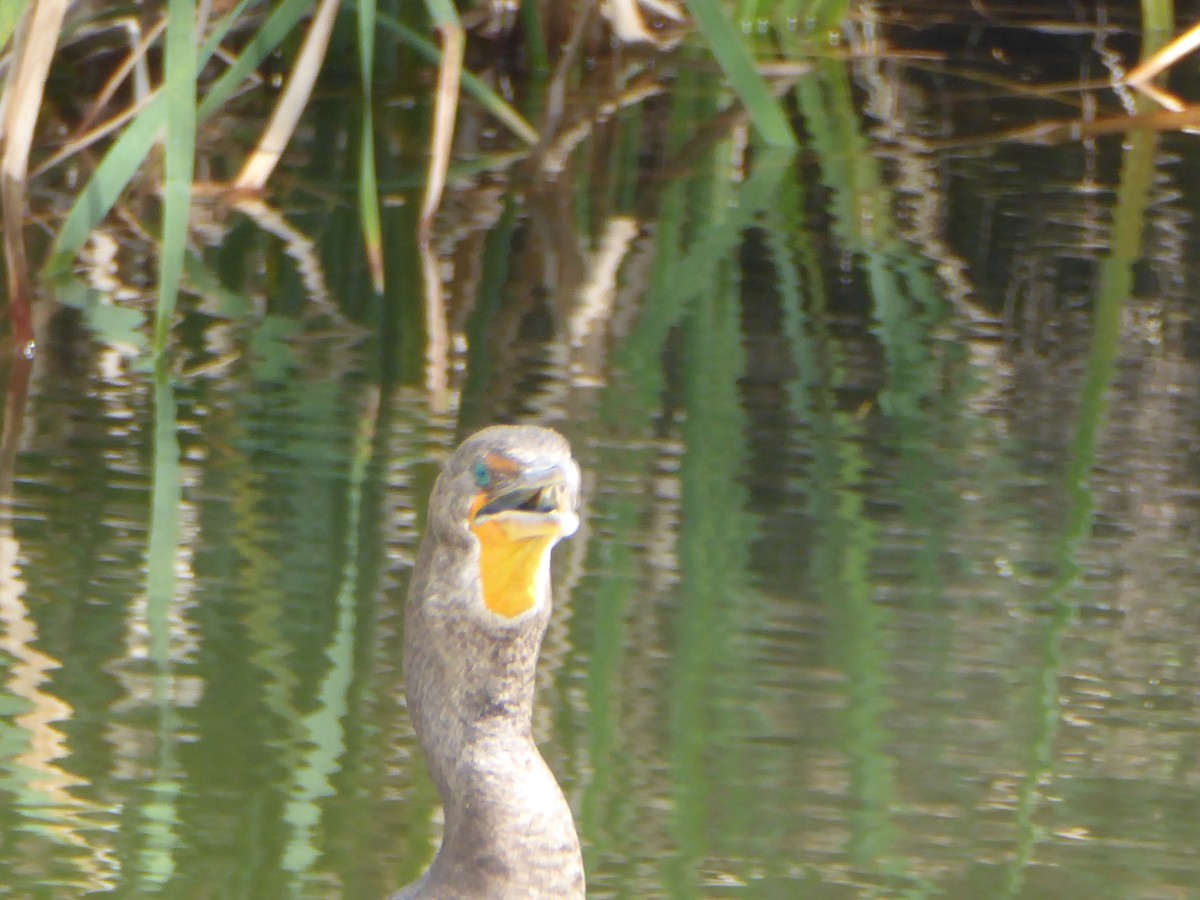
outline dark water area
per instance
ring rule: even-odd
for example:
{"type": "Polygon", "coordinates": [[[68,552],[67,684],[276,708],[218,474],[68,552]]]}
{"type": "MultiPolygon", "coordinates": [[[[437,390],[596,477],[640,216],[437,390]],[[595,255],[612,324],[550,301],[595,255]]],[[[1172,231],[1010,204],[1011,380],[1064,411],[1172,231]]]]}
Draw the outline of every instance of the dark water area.
{"type": "Polygon", "coordinates": [[[173,368],[157,375],[144,364],[145,292],[153,262],[118,225],[98,237],[77,281],[39,311],[41,349],[22,402],[18,370],[7,367],[0,509],[0,896],[378,897],[418,876],[436,850],[441,814],[404,710],[401,659],[404,593],[437,467],[463,435],[494,420],[547,423],[568,435],[585,474],[581,531],[555,551],[555,611],[540,667],[535,736],[575,810],[592,897],[877,897],[1180,898],[1200,896],[1200,403],[1195,135],[1142,130],[1049,141],[1014,132],[1056,120],[1102,121],[1139,105],[1101,82],[1117,51],[1137,51],[1136,20],[1113,6],[1112,34],[952,23],[916,30],[899,18],[847,30],[855,59],[815,55],[786,98],[802,147],[795,155],[760,146],[694,51],[638,71],[643,99],[604,107],[616,66],[580,89],[547,156],[510,161],[481,112],[464,109],[454,173],[435,239],[448,341],[431,341],[414,230],[422,105],[397,101],[378,116],[398,155],[381,162],[388,291],[375,298],[358,243],[349,114],[333,85],[323,94],[264,207],[197,208],[197,246],[173,368]]]}

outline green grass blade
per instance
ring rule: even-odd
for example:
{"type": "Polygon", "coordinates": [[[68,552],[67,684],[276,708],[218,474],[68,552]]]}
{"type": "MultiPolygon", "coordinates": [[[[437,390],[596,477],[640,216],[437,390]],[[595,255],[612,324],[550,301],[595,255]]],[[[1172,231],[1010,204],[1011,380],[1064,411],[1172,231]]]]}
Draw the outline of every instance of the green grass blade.
{"type": "Polygon", "coordinates": [[[530,67],[533,73],[538,76],[544,76],[551,71],[549,52],[546,42],[546,37],[539,3],[526,1],[520,4],[521,17],[524,28],[530,67]]]}
{"type": "Polygon", "coordinates": [[[379,207],[374,140],[373,111],[366,106],[362,120],[360,144],[359,179],[358,185],[360,221],[366,255],[375,294],[382,294],[384,287],[384,270],[382,252],[381,216],[379,207]]]}
{"type": "Polygon", "coordinates": [[[1143,30],[1143,39],[1142,58],[1146,58],[1171,39],[1175,26],[1175,13],[1173,0],[1142,0],[1141,6],[1143,30]]]}
{"type": "Polygon", "coordinates": [[[360,72],[363,95],[368,99],[372,96],[376,23],[376,0],[360,0],[357,5],[358,19],[358,42],[360,61],[360,72]]]}
{"type": "MultiPolygon", "coordinates": [[[[464,69],[461,76],[462,89],[517,136],[531,146],[538,142],[539,135],[523,116],[479,78],[464,69]]],[[[437,46],[390,15],[379,13],[377,17],[379,25],[395,33],[399,39],[424,58],[433,63],[439,62],[441,55],[437,46]]]]}
{"type": "Polygon", "coordinates": [[[759,17],[758,0],[739,0],[736,11],[734,15],[734,20],[739,26],[746,23],[752,23],[759,17]]]}
{"type": "Polygon", "coordinates": [[[756,68],[754,61],[738,33],[725,16],[716,0],[688,0],[687,5],[710,50],[722,68],[731,86],[743,103],[752,121],[764,140],[773,145],[793,148],[799,145],[782,109],[756,68]]]}
{"type": "Polygon", "coordinates": [[[313,3],[309,0],[284,0],[274,11],[232,64],[217,80],[205,96],[199,107],[199,117],[202,121],[214,112],[233,95],[264,59],[277,49],[300,21],[312,11],[313,3]]]}
{"type": "Polygon", "coordinates": [[[195,153],[197,44],[195,38],[195,5],[189,0],[169,0],[163,95],[166,105],[165,176],[163,198],[163,216],[159,287],[154,346],[155,353],[161,355],[166,348],[181,280],[186,249],[195,153]]]}
{"type": "Polygon", "coordinates": [[[65,268],[95,227],[107,214],[145,159],[162,129],[166,119],[166,104],[161,93],[150,101],[139,116],[125,129],[109,150],[86,186],[80,193],[58,234],[47,267],[48,269],[65,268]]]}
{"type": "Polygon", "coordinates": [[[381,218],[379,204],[374,143],[373,100],[374,45],[376,30],[376,0],[358,0],[358,41],[361,71],[363,110],[361,126],[358,194],[360,219],[365,251],[375,293],[381,295],[384,289],[384,271],[382,249],[381,218]]]}

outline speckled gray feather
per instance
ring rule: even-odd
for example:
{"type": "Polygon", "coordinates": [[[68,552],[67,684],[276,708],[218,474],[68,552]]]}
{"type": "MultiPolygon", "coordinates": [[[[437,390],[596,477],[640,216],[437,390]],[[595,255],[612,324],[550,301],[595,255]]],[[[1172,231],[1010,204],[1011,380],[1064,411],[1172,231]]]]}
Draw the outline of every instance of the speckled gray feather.
{"type": "Polygon", "coordinates": [[[389,900],[533,900],[537,898],[583,898],[585,889],[581,850],[569,805],[532,739],[531,724],[537,658],[551,611],[548,583],[543,601],[533,612],[507,623],[485,610],[481,598],[478,543],[468,526],[469,507],[477,490],[472,473],[477,459],[496,451],[530,469],[565,464],[573,476],[569,488],[573,508],[578,494],[578,471],[565,438],[548,429],[526,426],[494,426],[471,436],[456,450],[438,478],[430,502],[430,516],[414,570],[407,600],[404,667],[409,712],[445,809],[444,841],[431,867],[420,880],[392,896],[389,900]]]}

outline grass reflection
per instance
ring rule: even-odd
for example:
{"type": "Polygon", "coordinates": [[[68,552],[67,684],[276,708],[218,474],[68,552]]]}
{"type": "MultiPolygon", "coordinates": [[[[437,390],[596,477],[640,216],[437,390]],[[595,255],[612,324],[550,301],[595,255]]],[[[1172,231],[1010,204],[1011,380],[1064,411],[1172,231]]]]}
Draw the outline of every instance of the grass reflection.
{"type": "MultiPolygon", "coordinates": [[[[154,378],[154,430],[151,505],[146,569],[145,620],[149,696],[141,696],[136,673],[128,673],[127,683],[133,692],[129,699],[134,704],[147,703],[155,720],[149,735],[150,750],[142,799],[133,817],[141,837],[133,867],[140,890],[153,891],[166,885],[174,875],[181,841],[178,799],[183,785],[177,753],[181,737],[181,707],[185,704],[180,673],[180,641],[191,629],[181,616],[178,575],[182,552],[182,511],[181,462],[175,392],[166,368],[160,366],[154,378]]],[[[139,623],[131,620],[130,649],[141,643],[139,623]]]]}
{"type": "Polygon", "coordinates": [[[378,407],[376,402],[362,413],[348,479],[346,537],[342,581],[337,593],[335,623],[325,655],[330,666],[316,694],[316,708],[300,722],[309,747],[292,771],[294,780],[283,818],[291,827],[292,833],[282,857],[281,867],[294,875],[293,894],[304,894],[304,885],[317,879],[314,868],[320,857],[317,829],[322,817],[320,800],[336,793],[333,780],[341,768],[345,751],[350,686],[356,674],[356,624],[357,616],[362,494],[368,474],[373,430],[378,407]]]}
{"type": "Polygon", "coordinates": [[[1076,430],[1065,475],[1065,492],[1069,502],[1053,555],[1058,574],[1047,595],[1050,611],[1038,643],[1041,662],[1032,679],[1031,739],[1028,770],[1019,790],[1016,813],[1018,842],[1005,885],[1005,896],[1020,897],[1043,835],[1036,816],[1044,809],[1048,792],[1054,788],[1057,764],[1055,745],[1061,722],[1063,703],[1062,681],[1072,662],[1072,654],[1064,648],[1067,633],[1078,617],[1071,591],[1079,586],[1084,573],[1079,558],[1093,524],[1094,499],[1091,481],[1101,437],[1108,423],[1108,399],[1116,369],[1123,310],[1133,291],[1133,266],[1142,256],[1142,237],[1154,173],[1156,137],[1146,132],[1131,135],[1123,156],[1108,254],[1100,265],[1090,351],[1080,397],[1076,430]]]}

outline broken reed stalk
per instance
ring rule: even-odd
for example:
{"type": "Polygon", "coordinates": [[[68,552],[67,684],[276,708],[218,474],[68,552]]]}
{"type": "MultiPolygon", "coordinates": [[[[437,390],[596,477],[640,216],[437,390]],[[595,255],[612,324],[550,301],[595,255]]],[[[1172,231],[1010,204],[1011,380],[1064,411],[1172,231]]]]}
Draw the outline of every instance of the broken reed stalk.
{"type": "Polygon", "coordinates": [[[1135,87],[1139,87],[1155,77],[1200,46],[1200,23],[1198,23],[1138,65],[1126,76],[1126,82],[1135,87]]]}

